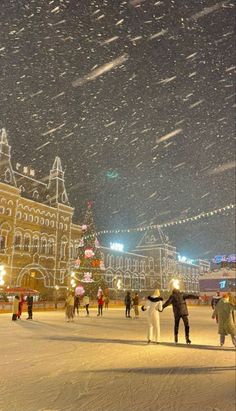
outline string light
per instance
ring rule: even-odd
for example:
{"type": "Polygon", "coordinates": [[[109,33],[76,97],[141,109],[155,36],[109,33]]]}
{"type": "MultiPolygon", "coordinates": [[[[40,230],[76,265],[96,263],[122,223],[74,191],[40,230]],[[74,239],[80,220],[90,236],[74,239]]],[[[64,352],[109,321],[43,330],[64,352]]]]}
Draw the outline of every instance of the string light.
{"type": "Polygon", "coordinates": [[[207,211],[209,212],[201,212],[200,214],[190,217],[173,221],[167,223],[152,225],[141,227],[132,228],[117,230],[105,230],[95,233],[96,236],[104,234],[130,233],[134,232],[138,232],[147,231],[153,229],[157,229],[170,227],[182,224],[185,224],[192,221],[196,221],[204,218],[208,218],[222,213],[224,212],[235,208],[235,204],[230,204],[228,205],[218,209],[207,211]]]}

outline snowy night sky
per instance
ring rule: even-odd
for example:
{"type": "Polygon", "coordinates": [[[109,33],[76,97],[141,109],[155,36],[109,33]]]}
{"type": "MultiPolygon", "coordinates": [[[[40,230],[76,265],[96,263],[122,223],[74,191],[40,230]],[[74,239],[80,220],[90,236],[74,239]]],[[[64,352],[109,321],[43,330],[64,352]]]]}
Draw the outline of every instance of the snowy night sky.
{"type": "MultiPolygon", "coordinates": [[[[234,151],[235,71],[234,32],[235,8],[232,1],[202,0],[126,0],[1,0],[0,30],[1,86],[0,126],[7,128],[12,151],[13,164],[32,165],[39,179],[47,175],[56,155],[60,156],[66,171],[66,185],[71,204],[76,208],[76,220],[81,224],[88,199],[94,200],[96,225],[98,230],[133,227],[167,222],[177,218],[183,218],[234,203],[235,165],[234,151]]],[[[180,252],[188,256],[209,258],[218,253],[232,253],[234,249],[234,213],[225,214],[168,229],[166,233],[180,252]]],[[[115,236],[99,239],[105,244],[109,239],[125,242],[125,249],[134,247],[137,239],[135,235],[115,236]]]]}

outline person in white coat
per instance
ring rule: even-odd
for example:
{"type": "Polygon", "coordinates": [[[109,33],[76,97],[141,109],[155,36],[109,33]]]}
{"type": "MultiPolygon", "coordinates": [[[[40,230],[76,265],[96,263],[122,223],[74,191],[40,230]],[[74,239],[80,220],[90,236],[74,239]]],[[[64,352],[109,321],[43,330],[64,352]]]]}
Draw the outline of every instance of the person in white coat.
{"type": "Polygon", "coordinates": [[[155,342],[156,343],[160,342],[160,319],[159,314],[162,310],[162,303],[163,299],[160,295],[159,289],[155,290],[151,297],[155,298],[155,302],[150,301],[149,296],[147,302],[142,308],[143,311],[147,311],[148,331],[147,336],[147,343],[155,342]]]}

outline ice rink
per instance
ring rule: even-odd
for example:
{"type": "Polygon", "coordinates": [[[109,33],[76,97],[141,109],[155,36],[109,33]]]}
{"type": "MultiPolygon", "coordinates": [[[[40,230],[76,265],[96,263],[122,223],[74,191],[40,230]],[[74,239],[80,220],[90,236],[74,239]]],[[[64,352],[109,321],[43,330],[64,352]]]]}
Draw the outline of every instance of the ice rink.
{"type": "Polygon", "coordinates": [[[183,324],[180,330],[180,342],[176,347],[173,343],[173,321],[172,310],[169,306],[161,315],[161,344],[146,345],[146,313],[141,313],[138,320],[124,318],[124,311],[120,309],[110,309],[104,312],[103,318],[96,318],[96,310],[91,310],[91,316],[87,318],[83,310],[73,323],[65,323],[64,312],[35,312],[33,321],[26,321],[26,312],[21,321],[11,322],[11,314],[0,314],[1,340],[0,411],[181,411],[235,411],[235,366],[236,352],[228,335],[225,347],[219,347],[216,323],[211,318],[211,307],[190,308],[190,328],[191,347],[184,344],[183,324]]]}

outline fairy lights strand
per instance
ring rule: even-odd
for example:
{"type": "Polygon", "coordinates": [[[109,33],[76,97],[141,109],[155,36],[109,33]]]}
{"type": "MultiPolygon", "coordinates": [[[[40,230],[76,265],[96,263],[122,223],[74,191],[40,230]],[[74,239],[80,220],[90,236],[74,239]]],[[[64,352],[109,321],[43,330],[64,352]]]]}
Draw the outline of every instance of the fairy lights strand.
{"type": "Polygon", "coordinates": [[[95,235],[108,234],[126,233],[137,232],[148,231],[146,230],[165,228],[177,225],[184,224],[189,222],[193,222],[203,218],[207,218],[223,213],[223,212],[231,210],[235,208],[235,204],[231,204],[221,208],[212,210],[207,212],[202,212],[199,214],[194,216],[181,219],[169,222],[169,223],[158,224],[141,227],[131,228],[118,230],[120,229],[114,230],[105,230],[97,232],[95,235]]]}

